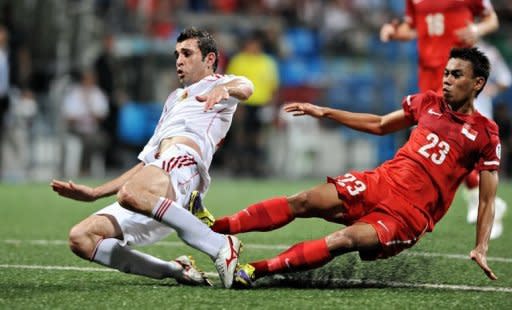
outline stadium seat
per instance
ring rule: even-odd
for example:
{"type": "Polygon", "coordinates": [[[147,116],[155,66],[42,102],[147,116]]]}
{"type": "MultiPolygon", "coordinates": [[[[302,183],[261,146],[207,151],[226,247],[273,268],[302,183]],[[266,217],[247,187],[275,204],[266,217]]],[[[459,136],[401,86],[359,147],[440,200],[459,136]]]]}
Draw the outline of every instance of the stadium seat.
{"type": "Polygon", "coordinates": [[[310,29],[302,28],[298,27],[288,29],[284,34],[285,43],[290,50],[291,56],[296,57],[310,57],[315,55],[318,51],[318,39],[314,31],[310,29]]]}
{"type": "Polygon", "coordinates": [[[143,146],[152,135],[161,114],[162,105],[158,103],[142,103],[130,102],[123,105],[119,111],[119,121],[117,130],[118,138],[124,143],[133,146],[143,146]]]}

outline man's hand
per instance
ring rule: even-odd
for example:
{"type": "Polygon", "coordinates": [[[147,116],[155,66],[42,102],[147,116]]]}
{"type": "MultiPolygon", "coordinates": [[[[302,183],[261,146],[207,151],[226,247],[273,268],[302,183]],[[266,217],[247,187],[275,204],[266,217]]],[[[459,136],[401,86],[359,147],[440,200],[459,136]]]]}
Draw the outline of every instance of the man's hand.
{"type": "Polygon", "coordinates": [[[299,116],[308,115],[319,118],[324,116],[325,113],[323,108],[319,107],[310,103],[306,103],[294,102],[293,103],[289,103],[284,105],[284,111],[288,113],[292,113],[293,116],[299,116]]]}
{"type": "Polygon", "coordinates": [[[80,201],[87,201],[85,202],[95,201],[97,198],[94,192],[94,189],[90,187],[84,185],[76,184],[71,181],[66,182],[57,180],[52,180],[51,185],[52,189],[56,192],[61,196],[80,201]]]}
{"type": "Polygon", "coordinates": [[[478,40],[480,36],[478,28],[478,26],[472,23],[468,23],[467,27],[456,30],[455,33],[461,42],[463,42],[465,45],[472,46],[477,43],[478,40]]]}
{"type": "Polygon", "coordinates": [[[382,26],[380,30],[380,40],[383,42],[389,42],[397,32],[397,28],[399,24],[399,21],[395,19],[391,23],[387,23],[382,26]]]}
{"type": "Polygon", "coordinates": [[[487,264],[486,253],[483,252],[477,247],[470,252],[470,258],[477,263],[487,276],[489,278],[492,280],[496,280],[498,278],[497,277],[487,264]]]}
{"type": "Polygon", "coordinates": [[[213,108],[213,106],[223,100],[229,99],[230,95],[227,87],[222,85],[215,86],[212,90],[205,94],[204,95],[196,96],[196,100],[200,102],[205,102],[204,109],[205,112],[213,108]]]}

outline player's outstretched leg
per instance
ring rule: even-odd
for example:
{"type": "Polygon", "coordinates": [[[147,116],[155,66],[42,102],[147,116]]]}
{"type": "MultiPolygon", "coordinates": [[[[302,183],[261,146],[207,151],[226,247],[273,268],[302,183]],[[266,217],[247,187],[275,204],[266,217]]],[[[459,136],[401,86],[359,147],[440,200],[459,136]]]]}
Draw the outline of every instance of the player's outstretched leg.
{"type": "Polygon", "coordinates": [[[282,273],[306,270],[313,269],[322,266],[331,261],[333,257],[328,248],[325,238],[321,239],[302,242],[295,245],[273,258],[240,265],[236,272],[233,287],[238,288],[250,288],[256,279],[265,276],[278,273],[282,273]]]}
{"type": "Polygon", "coordinates": [[[178,283],[197,286],[204,285],[211,285],[206,275],[197,269],[193,260],[187,256],[181,256],[175,260],[169,261],[165,261],[147,254],[131,249],[130,247],[121,245],[118,239],[112,238],[100,240],[91,256],[90,260],[105,266],[116,269],[122,272],[146,276],[155,279],[174,278],[178,283]]]}
{"type": "Polygon", "coordinates": [[[144,276],[155,279],[173,278],[182,283],[192,285],[208,285],[207,277],[198,270],[191,259],[185,259],[182,257],[177,260],[169,261],[165,261],[153,256],[137,251],[126,245],[120,240],[112,236],[121,236],[122,233],[117,222],[112,216],[100,215],[92,215],[76,225],[70,230],[69,237],[69,244],[71,249],[77,256],[97,263],[110,268],[116,269],[122,272],[144,276]]]}
{"type": "MultiPolygon", "coordinates": [[[[289,223],[295,218],[289,205],[287,198],[282,197],[265,200],[252,205],[230,216],[222,217],[213,221],[212,230],[219,233],[228,234],[235,234],[253,231],[270,231],[281,227],[289,223]]],[[[211,214],[197,197],[188,205],[193,205],[192,209],[192,213],[205,222],[204,218],[209,221],[211,214]]]]}

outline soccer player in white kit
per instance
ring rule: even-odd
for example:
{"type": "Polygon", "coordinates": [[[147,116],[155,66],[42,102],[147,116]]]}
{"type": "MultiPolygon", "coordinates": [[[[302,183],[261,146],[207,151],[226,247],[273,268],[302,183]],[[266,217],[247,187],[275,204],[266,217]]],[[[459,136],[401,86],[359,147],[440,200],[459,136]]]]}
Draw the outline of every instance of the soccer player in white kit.
{"type": "Polygon", "coordinates": [[[188,211],[187,207],[192,191],[197,190],[203,194],[207,191],[210,181],[208,170],[214,153],[229,129],[238,102],[249,98],[253,90],[252,82],[241,76],[226,76],[215,74],[218,58],[215,41],[209,33],[193,28],[187,28],[178,37],[175,51],[177,75],[184,88],[180,88],[171,93],[166,101],[158,124],[153,135],[138,157],[141,162],[111,181],[94,188],[69,182],[53,180],[51,186],[59,195],[80,201],[90,201],[117,194],[117,201],[80,222],[70,230],[69,239],[71,250],[80,257],[125,272],[159,279],[171,277],[182,283],[199,285],[208,283],[206,277],[195,269],[193,263],[185,256],[170,262],[134,250],[129,246],[150,244],[162,239],[174,230],[185,243],[209,255],[214,262],[224,287],[231,288],[240,250],[240,241],[234,236],[215,233],[188,211]]]}

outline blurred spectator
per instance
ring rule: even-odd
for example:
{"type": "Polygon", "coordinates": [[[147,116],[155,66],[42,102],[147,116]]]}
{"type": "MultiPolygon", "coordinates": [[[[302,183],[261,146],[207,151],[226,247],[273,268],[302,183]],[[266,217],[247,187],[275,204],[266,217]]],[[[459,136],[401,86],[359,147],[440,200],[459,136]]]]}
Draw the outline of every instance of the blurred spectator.
{"type": "Polygon", "coordinates": [[[494,119],[499,127],[499,132],[500,138],[502,145],[502,151],[501,166],[500,173],[504,176],[508,178],[512,177],[512,117],[509,110],[507,103],[501,102],[496,105],[496,107],[494,110],[494,119]]]}
{"type": "Polygon", "coordinates": [[[238,0],[209,0],[210,4],[213,10],[219,13],[226,14],[231,14],[235,12],[238,8],[239,5],[238,0]]]}
{"type": "Polygon", "coordinates": [[[37,111],[37,105],[33,94],[27,87],[19,91],[14,89],[12,97],[12,104],[7,115],[5,132],[10,133],[4,137],[2,152],[3,163],[3,170],[2,179],[9,181],[23,181],[28,178],[31,164],[32,144],[31,137],[32,121],[36,115],[37,111]]]}
{"type": "Polygon", "coordinates": [[[115,38],[110,34],[106,34],[102,40],[102,49],[94,64],[95,73],[97,78],[98,86],[103,92],[107,98],[109,109],[109,114],[102,122],[102,127],[108,136],[109,142],[106,154],[106,162],[107,166],[113,166],[117,167],[119,164],[119,158],[115,151],[118,141],[117,137],[118,119],[118,109],[119,111],[118,99],[116,95],[116,87],[113,48],[115,38]]]}
{"type": "Polygon", "coordinates": [[[3,161],[2,155],[3,144],[6,131],[5,124],[6,114],[8,110],[9,106],[9,98],[8,94],[9,88],[9,67],[7,46],[8,36],[8,32],[6,28],[2,25],[0,25],[0,168],[3,161]]]}
{"type": "Polygon", "coordinates": [[[345,33],[354,27],[353,13],[350,9],[350,1],[346,0],[329,0],[324,7],[321,30],[320,31],[326,46],[336,52],[346,52],[349,47],[346,38],[345,33]]]}
{"type": "Polygon", "coordinates": [[[502,143],[502,147],[503,167],[500,171],[506,175],[511,167],[507,157],[510,150],[510,125],[509,112],[506,106],[499,106],[498,113],[494,113],[493,104],[494,98],[501,92],[512,86],[512,74],[506,62],[497,48],[482,40],[477,43],[477,47],[486,54],[490,61],[492,68],[487,82],[483,90],[475,100],[475,108],[486,117],[494,119],[500,127],[500,136],[502,143]]]}
{"type": "Polygon", "coordinates": [[[480,40],[476,46],[489,58],[492,68],[487,82],[481,94],[476,98],[475,105],[476,109],[485,116],[492,119],[493,117],[493,98],[497,96],[501,92],[505,90],[512,85],[512,74],[506,62],[497,48],[482,40],[480,40]]]}
{"type": "Polygon", "coordinates": [[[67,125],[67,130],[69,135],[66,139],[65,144],[66,154],[65,173],[67,177],[76,177],[82,171],[89,175],[100,177],[104,174],[104,161],[105,151],[108,144],[108,135],[101,129],[101,123],[108,115],[109,111],[109,107],[107,98],[101,89],[97,86],[94,72],[90,70],[84,70],[80,77],[80,83],[74,86],[64,98],[63,107],[63,115],[67,125]]]}
{"type": "Polygon", "coordinates": [[[164,39],[169,39],[171,35],[175,29],[175,24],[173,18],[174,14],[172,13],[177,9],[174,5],[174,1],[170,0],[161,0],[154,3],[154,8],[150,17],[150,31],[152,36],[157,38],[164,39]]]}
{"type": "Polygon", "coordinates": [[[273,110],[275,107],[274,103],[279,85],[279,79],[277,65],[273,58],[263,52],[264,33],[259,31],[255,31],[246,38],[241,51],[232,57],[228,64],[226,72],[230,74],[245,76],[254,83],[254,93],[245,103],[239,107],[236,113],[233,126],[235,127],[234,134],[236,135],[232,145],[240,155],[233,157],[235,173],[240,174],[247,174],[258,177],[264,174],[263,168],[265,165],[265,156],[263,148],[263,138],[262,134],[265,121],[264,116],[264,108],[273,110]]]}

